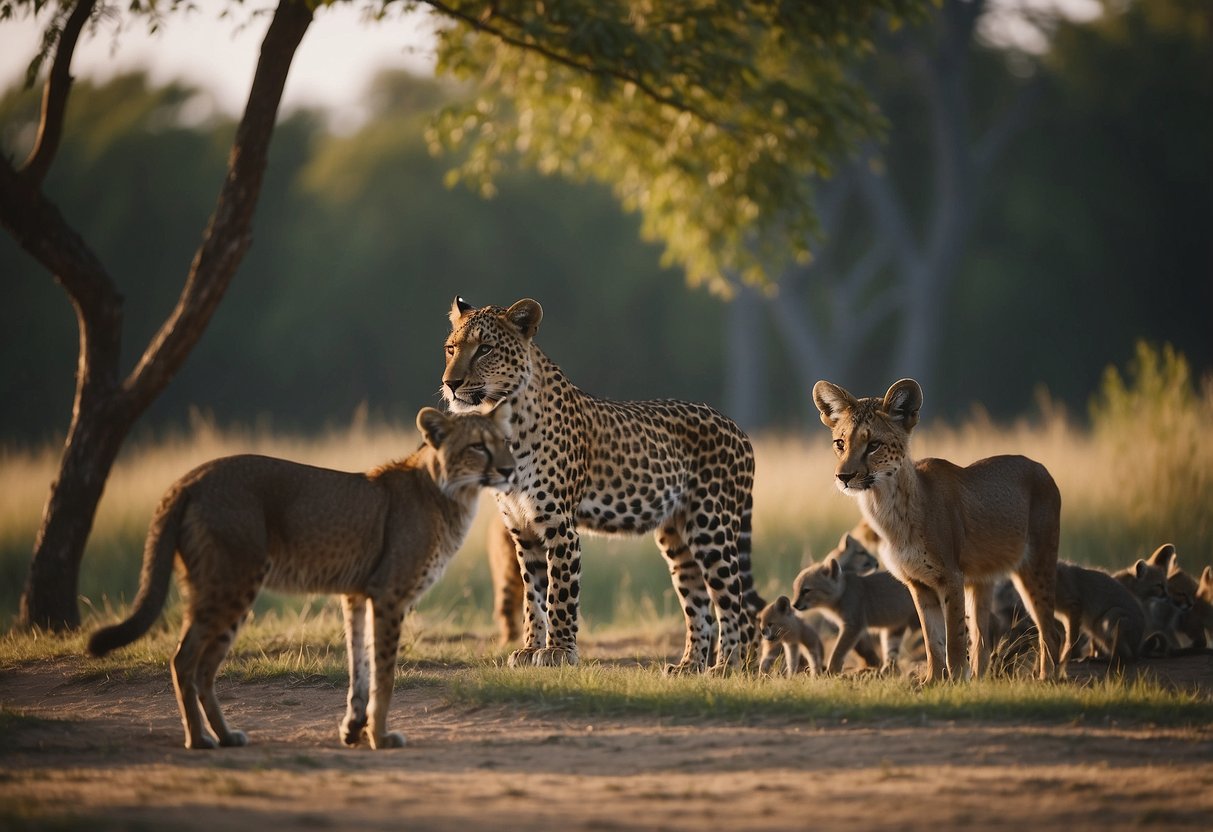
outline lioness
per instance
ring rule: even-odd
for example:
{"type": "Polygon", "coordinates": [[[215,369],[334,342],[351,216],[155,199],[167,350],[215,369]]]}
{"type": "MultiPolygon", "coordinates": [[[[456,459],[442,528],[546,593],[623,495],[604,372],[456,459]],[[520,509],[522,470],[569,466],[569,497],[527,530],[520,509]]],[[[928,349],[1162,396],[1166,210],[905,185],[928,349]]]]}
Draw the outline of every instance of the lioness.
{"type": "Polygon", "coordinates": [[[919,614],[928,651],[927,678],[960,677],[966,673],[964,629],[967,611],[972,673],[981,675],[989,662],[989,646],[986,642],[992,588],[996,579],[1009,572],[1039,630],[1039,676],[1045,679],[1055,674],[1060,642],[1053,624],[1060,520],[1060,494],[1052,477],[1042,465],[1022,456],[999,456],[980,460],[963,468],[941,459],[911,460],[909,443],[923,400],[921,386],[910,378],[892,384],[885,396],[859,399],[828,381],[818,381],[812,392],[823,423],[831,429],[837,458],[836,485],[844,493],[857,498],[864,517],[881,538],[881,562],[909,587],[919,614]]]}
{"type": "Polygon", "coordinates": [[[373,748],[402,747],[404,736],[386,731],[386,714],[392,692],[401,624],[405,611],[437,580],[468,532],[481,486],[501,488],[513,480],[515,465],[505,435],[509,408],[488,415],[449,415],[424,407],[416,418],[425,443],[413,455],[363,474],[341,472],[263,456],[243,455],[213,460],[191,471],[171,486],[155,512],[146,541],[140,588],[130,618],[94,632],[87,649],[97,657],[132,642],[148,631],[163,607],[176,554],[183,568],[180,578],[187,600],[181,639],[172,662],[172,678],[184,726],[186,748],[215,748],[215,739],[204,725],[203,710],[220,746],[246,745],[247,735],[226,725],[214,688],[216,674],[261,586],[297,592],[342,593],[350,678],[347,713],[339,729],[345,743],[356,746],[364,732],[373,748]],[[369,644],[366,631],[368,620],[373,624],[369,644]]]}

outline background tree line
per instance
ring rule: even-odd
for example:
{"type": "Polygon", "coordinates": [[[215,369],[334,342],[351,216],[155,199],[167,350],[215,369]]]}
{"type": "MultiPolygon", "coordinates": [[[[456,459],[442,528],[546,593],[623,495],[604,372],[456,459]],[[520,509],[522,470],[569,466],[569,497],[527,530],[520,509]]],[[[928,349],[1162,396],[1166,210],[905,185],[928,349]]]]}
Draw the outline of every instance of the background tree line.
{"type": "MultiPolygon", "coordinates": [[[[493,200],[445,182],[452,159],[431,155],[425,129],[436,108],[467,93],[459,87],[394,73],[382,75],[370,92],[374,116],[349,136],[332,132],[321,113],[296,112],[280,123],[260,205],[253,248],[194,354],[141,426],[180,424],[194,406],[225,422],[269,418],[276,427],[308,429],[346,420],[365,403],[373,416],[400,420],[436,399],[447,305],[456,292],[478,303],[505,303],[530,294],[548,309],[541,343],[590,392],[621,397],[673,396],[713,402],[756,428],[802,425],[810,414],[806,379],[833,375],[853,389],[880,391],[895,375],[927,375],[932,413],[956,416],[978,401],[1000,417],[1023,411],[1039,384],[1080,412],[1105,366],[1127,360],[1138,337],[1174,343],[1202,374],[1213,362],[1213,25],[1209,8],[1188,0],[1147,0],[1089,24],[1060,24],[1044,59],[1027,59],[983,44],[975,31],[983,3],[944,3],[943,24],[899,31],[868,62],[865,79],[890,122],[886,141],[842,160],[821,193],[824,232],[813,266],[784,271],[773,294],[753,293],[728,306],[704,290],[686,291],[680,270],[661,267],[658,247],[638,240],[639,220],[621,212],[608,189],[522,171],[500,175],[493,200]],[[906,367],[904,334],[926,305],[938,337],[922,367],[906,367]],[[937,262],[928,256],[944,210],[959,211],[957,237],[937,262]],[[964,156],[968,169],[941,173],[939,165],[964,156]],[[915,267],[929,271],[917,285],[905,278],[915,267]],[[934,111],[928,95],[954,98],[934,111]],[[726,355],[745,357],[726,371],[726,355]],[[898,252],[897,227],[909,241],[898,252]]],[[[133,74],[73,96],[70,133],[47,185],[125,285],[128,349],[145,342],[173,304],[223,168],[234,121],[198,115],[198,91],[177,85],[157,88],[133,74]]],[[[7,441],[50,441],[62,436],[69,416],[76,351],[74,323],[60,292],[8,236],[0,236],[0,268],[9,302],[0,306],[0,435],[7,441]]],[[[5,148],[37,125],[37,93],[12,88],[0,101],[5,148]]]]}

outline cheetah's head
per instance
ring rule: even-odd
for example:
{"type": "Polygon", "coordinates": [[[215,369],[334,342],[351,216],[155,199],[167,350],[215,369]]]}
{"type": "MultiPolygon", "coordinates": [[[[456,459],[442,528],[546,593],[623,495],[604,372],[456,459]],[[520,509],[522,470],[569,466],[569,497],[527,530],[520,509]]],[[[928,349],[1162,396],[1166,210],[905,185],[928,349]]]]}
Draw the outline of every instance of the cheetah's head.
{"type": "Polygon", "coordinates": [[[843,492],[853,496],[878,485],[882,478],[892,477],[907,459],[910,434],[917,422],[923,398],[921,387],[913,379],[903,379],[892,385],[883,399],[874,397],[857,399],[842,388],[827,381],[820,381],[813,387],[813,397],[823,423],[832,430],[834,448],[839,461],[836,470],[836,485],[843,492]]]}
{"type": "Polygon", "coordinates": [[[543,317],[540,303],[530,299],[520,300],[507,309],[496,306],[476,308],[457,296],[450,311],[452,331],[445,343],[446,359],[442,390],[444,398],[453,412],[484,411],[490,410],[525,384],[533,369],[531,342],[543,317]]]}

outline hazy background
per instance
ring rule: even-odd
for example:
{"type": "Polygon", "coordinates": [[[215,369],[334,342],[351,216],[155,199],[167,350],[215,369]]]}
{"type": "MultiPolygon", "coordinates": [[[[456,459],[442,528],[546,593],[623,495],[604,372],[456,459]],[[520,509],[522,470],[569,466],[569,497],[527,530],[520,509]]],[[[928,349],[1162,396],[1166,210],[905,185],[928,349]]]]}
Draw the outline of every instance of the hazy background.
{"type": "MultiPolygon", "coordinates": [[[[546,310],[538,341],[586,391],[619,398],[679,397],[711,402],[752,428],[816,429],[807,384],[823,374],[859,393],[876,394],[905,373],[896,347],[923,294],[904,282],[904,253],[871,259],[890,236],[862,179],[874,169],[926,261],[934,222],[949,206],[936,158],[950,150],[930,116],[930,61],[962,91],[948,138],[980,151],[988,138],[1001,139],[982,176],[967,181],[950,277],[925,297],[938,313],[924,416],[962,419],[977,403],[1001,420],[1031,411],[1041,387],[1081,418],[1107,364],[1125,365],[1138,338],[1173,343],[1202,375],[1213,366],[1213,11],[1192,0],[1144,0],[1101,15],[1099,3],[1065,4],[1075,18],[1034,24],[1015,4],[994,4],[964,49],[964,72],[947,73],[950,46],[934,28],[894,35],[863,71],[891,123],[878,157],[840,160],[839,176],[821,189],[829,244],[811,270],[783,275],[776,291],[728,305],[660,265],[660,247],[638,240],[636,218],[622,214],[607,191],[522,172],[506,175],[492,201],[443,183],[452,160],[431,156],[423,134],[431,112],[463,92],[429,78],[424,18],[363,24],[356,9],[321,10],[295,64],[255,226],[255,242],[204,338],[177,378],[141,423],[140,431],[186,424],[192,410],[220,422],[309,430],[347,424],[356,413],[407,425],[421,405],[437,403],[447,310],[457,292],[478,305],[535,296],[546,310]]],[[[193,14],[146,44],[139,32],[101,33],[81,55],[67,138],[46,189],[98,252],[126,297],[129,362],[173,305],[220,185],[230,139],[266,19],[217,21],[207,12],[193,14]]],[[[0,306],[0,440],[10,443],[60,441],[70,416],[77,328],[64,292],[5,235],[0,235],[0,274],[8,301],[0,306]]],[[[38,34],[28,23],[0,22],[0,124],[4,148],[24,153],[36,122],[38,94],[19,83],[38,34]]]]}

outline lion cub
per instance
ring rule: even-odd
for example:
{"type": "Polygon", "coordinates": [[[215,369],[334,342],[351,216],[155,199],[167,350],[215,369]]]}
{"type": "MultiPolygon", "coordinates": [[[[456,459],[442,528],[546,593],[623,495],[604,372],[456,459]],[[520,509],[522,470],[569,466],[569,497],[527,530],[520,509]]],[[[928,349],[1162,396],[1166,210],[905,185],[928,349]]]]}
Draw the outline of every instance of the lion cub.
{"type": "Polygon", "coordinates": [[[793,589],[795,609],[802,611],[818,608],[839,627],[839,634],[826,665],[826,672],[833,674],[841,672],[846,655],[866,633],[868,627],[880,631],[883,655],[882,672],[895,671],[902,637],[905,631],[917,618],[917,612],[909,591],[888,572],[877,572],[867,575],[848,574],[835,557],[818,564],[812,565],[801,571],[795,580],[793,589]]]}
{"type": "Polygon", "coordinates": [[[918,611],[927,648],[927,678],[932,680],[983,674],[989,662],[990,597],[996,580],[1009,572],[1039,631],[1038,670],[1041,679],[1056,675],[1059,644],[1053,623],[1056,567],[1060,527],[1060,492],[1045,467],[1023,456],[996,456],[962,467],[941,459],[912,460],[910,453],[911,434],[918,422],[924,395],[918,382],[905,378],[892,385],[883,397],[857,398],[831,382],[818,381],[812,393],[822,421],[831,431],[838,462],[835,472],[837,488],[858,500],[862,515],[880,537],[880,554],[883,565],[909,588],[918,611]],[[966,617],[968,621],[969,663],[966,668],[966,617]]]}
{"type": "Polygon", "coordinates": [[[791,678],[803,669],[805,657],[813,676],[821,673],[823,650],[821,640],[816,631],[810,624],[799,617],[787,596],[781,595],[762,610],[757,620],[762,641],[759,672],[763,674],[769,673],[781,645],[785,659],[785,672],[791,678]]]}
{"type": "Polygon", "coordinates": [[[1180,647],[1177,631],[1181,616],[1181,610],[1172,600],[1168,592],[1168,581],[1167,576],[1173,565],[1176,557],[1176,549],[1172,543],[1160,545],[1147,559],[1139,559],[1130,566],[1113,573],[1113,577],[1129,590],[1141,604],[1145,612],[1147,629],[1160,635],[1165,643],[1163,652],[1169,654],[1177,652],[1180,647]]]}
{"type": "Polygon", "coordinates": [[[1081,632],[1085,633],[1101,655],[1106,655],[1113,666],[1121,666],[1134,662],[1140,657],[1146,633],[1146,619],[1142,606],[1129,590],[1112,576],[1104,572],[1065,562],[1058,562],[1055,617],[1063,623],[1065,631],[1061,662],[1066,662],[1071,657],[1081,632]]]}
{"type": "Polygon", "coordinates": [[[450,416],[426,407],[416,417],[425,443],[409,457],[364,474],[340,472],[262,456],[244,455],[213,460],[191,471],[171,486],[155,512],[146,541],[140,588],[130,618],[94,632],[87,649],[99,657],[144,635],[164,606],[175,559],[184,567],[179,577],[187,601],[181,639],[172,662],[172,677],[189,748],[246,745],[247,735],[226,725],[214,687],[216,674],[260,588],[342,595],[350,678],[347,713],[339,731],[345,743],[355,746],[364,733],[373,748],[402,747],[404,736],[386,731],[386,716],[393,686],[401,623],[406,610],[439,578],[468,531],[482,486],[501,489],[513,480],[515,465],[505,434],[510,413],[450,416]]]}

